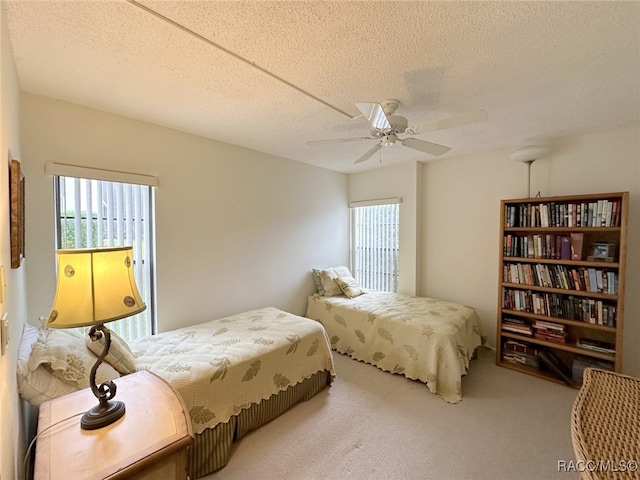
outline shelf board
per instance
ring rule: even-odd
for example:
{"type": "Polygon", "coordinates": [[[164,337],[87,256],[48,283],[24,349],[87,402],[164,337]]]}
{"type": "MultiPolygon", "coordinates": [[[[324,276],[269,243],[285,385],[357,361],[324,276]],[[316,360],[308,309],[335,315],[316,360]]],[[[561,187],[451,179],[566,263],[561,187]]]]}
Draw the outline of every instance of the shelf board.
{"type": "Polygon", "coordinates": [[[621,197],[628,195],[628,192],[610,192],[606,193],[594,193],[586,194],[568,195],[541,197],[530,197],[511,199],[505,199],[501,201],[506,205],[519,204],[529,204],[534,205],[544,203],[551,203],[551,202],[567,204],[572,203],[580,203],[601,200],[620,200],[621,197]]]}
{"type": "Polygon", "coordinates": [[[547,341],[534,337],[525,336],[503,331],[501,331],[501,336],[508,338],[542,346],[549,348],[565,351],[586,356],[600,359],[612,362],[615,362],[616,358],[615,354],[608,354],[577,347],[575,343],[571,342],[565,343],[565,344],[547,341]]]}
{"type": "MultiPolygon", "coordinates": [[[[569,385],[561,379],[558,378],[549,372],[536,369],[517,364],[500,359],[496,362],[499,366],[530,375],[564,385],[569,385]]],[[[581,384],[574,383],[569,386],[575,388],[580,388],[581,384]]]]}

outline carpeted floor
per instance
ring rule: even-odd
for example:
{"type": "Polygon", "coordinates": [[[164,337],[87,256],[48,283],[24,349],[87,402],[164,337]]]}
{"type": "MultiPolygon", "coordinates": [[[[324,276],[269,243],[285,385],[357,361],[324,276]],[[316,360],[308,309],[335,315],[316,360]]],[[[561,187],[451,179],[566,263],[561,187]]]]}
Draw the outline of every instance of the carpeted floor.
{"type": "Polygon", "coordinates": [[[294,407],[283,415],[238,442],[227,466],[204,478],[210,480],[235,479],[303,479],[408,480],[412,479],[457,480],[530,480],[577,479],[578,473],[559,471],[559,462],[570,463],[574,458],[570,435],[570,412],[578,390],[498,367],[494,363],[494,351],[483,350],[463,380],[463,400],[457,404],[449,404],[430,393],[424,385],[334,353],[337,377],[333,385],[308,401],[294,407]]]}

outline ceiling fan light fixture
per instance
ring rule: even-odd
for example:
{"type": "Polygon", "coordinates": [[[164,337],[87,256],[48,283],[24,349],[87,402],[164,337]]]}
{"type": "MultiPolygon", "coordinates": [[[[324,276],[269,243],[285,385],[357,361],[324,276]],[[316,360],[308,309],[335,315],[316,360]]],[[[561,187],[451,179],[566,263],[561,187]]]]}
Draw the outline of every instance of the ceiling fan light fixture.
{"type": "Polygon", "coordinates": [[[406,138],[403,134],[417,135],[427,132],[446,129],[483,121],[489,118],[484,110],[474,111],[441,120],[428,122],[415,126],[408,126],[407,118],[394,114],[401,102],[394,99],[389,99],[379,103],[360,102],[355,105],[371,125],[370,137],[350,138],[305,142],[310,145],[340,142],[349,142],[359,140],[375,140],[376,144],[355,161],[356,164],[366,161],[382,148],[392,146],[398,143],[405,147],[435,156],[443,155],[452,148],[416,138],[406,138]],[[401,134],[404,138],[397,138],[401,134]]]}
{"type": "Polygon", "coordinates": [[[381,144],[384,146],[391,146],[395,144],[397,138],[395,134],[388,134],[381,137],[381,144]]]}

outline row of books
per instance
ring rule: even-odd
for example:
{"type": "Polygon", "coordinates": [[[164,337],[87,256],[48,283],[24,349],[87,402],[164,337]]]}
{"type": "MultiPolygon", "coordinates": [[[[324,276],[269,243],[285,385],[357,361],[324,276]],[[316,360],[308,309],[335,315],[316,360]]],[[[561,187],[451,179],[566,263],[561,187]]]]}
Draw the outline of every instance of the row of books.
{"type": "Polygon", "coordinates": [[[567,334],[565,325],[539,320],[535,320],[531,323],[525,319],[510,317],[503,318],[501,327],[503,331],[536,338],[557,343],[566,343],[567,339],[567,334]]]}
{"type": "Polygon", "coordinates": [[[583,260],[583,249],[584,237],[583,233],[577,232],[572,232],[569,234],[532,234],[524,235],[506,234],[503,239],[503,256],[508,257],[535,258],[569,260],[583,260]]]}
{"type": "Polygon", "coordinates": [[[616,295],[618,287],[618,276],[617,271],[587,267],[580,267],[570,268],[564,265],[550,264],[505,263],[503,267],[503,281],[510,283],[539,286],[544,287],[601,293],[616,295]]]}
{"type": "Polygon", "coordinates": [[[614,327],[616,323],[616,306],[603,300],[544,292],[533,292],[529,290],[519,290],[503,288],[502,295],[502,307],[506,309],[565,319],[585,322],[591,324],[604,325],[614,327]]]}
{"type": "Polygon", "coordinates": [[[517,227],[611,227],[620,225],[621,204],[620,200],[609,200],[605,199],[591,202],[557,203],[556,202],[507,205],[505,211],[505,224],[506,228],[517,227]]]}
{"type": "Polygon", "coordinates": [[[502,359],[507,362],[525,366],[533,369],[547,371],[569,385],[579,385],[582,381],[583,375],[585,368],[597,368],[610,371],[614,370],[613,363],[579,355],[567,360],[568,364],[564,361],[550,349],[540,348],[525,342],[515,341],[510,339],[502,343],[502,359]]]}

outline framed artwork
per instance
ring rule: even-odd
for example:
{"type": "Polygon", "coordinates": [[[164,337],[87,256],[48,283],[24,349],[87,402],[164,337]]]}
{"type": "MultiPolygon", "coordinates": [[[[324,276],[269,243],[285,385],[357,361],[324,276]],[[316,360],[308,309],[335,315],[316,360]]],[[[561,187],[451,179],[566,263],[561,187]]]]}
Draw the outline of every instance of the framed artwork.
{"type": "Polygon", "coordinates": [[[20,161],[12,160],[10,163],[9,187],[10,197],[10,225],[11,247],[11,268],[19,268],[22,260],[25,256],[25,179],[21,169],[20,161]]]}
{"type": "Polygon", "coordinates": [[[600,261],[613,262],[615,253],[615,246],[617,245],[610,243],[598,242],[592,244],[591,249],[591,254],[588,258],[588,260],[593,261],[600,261]]]}

